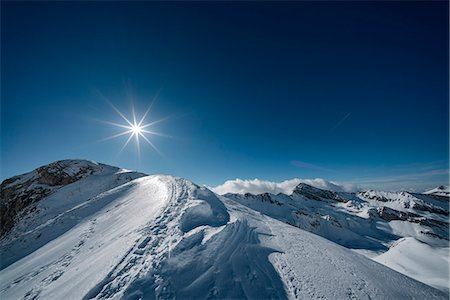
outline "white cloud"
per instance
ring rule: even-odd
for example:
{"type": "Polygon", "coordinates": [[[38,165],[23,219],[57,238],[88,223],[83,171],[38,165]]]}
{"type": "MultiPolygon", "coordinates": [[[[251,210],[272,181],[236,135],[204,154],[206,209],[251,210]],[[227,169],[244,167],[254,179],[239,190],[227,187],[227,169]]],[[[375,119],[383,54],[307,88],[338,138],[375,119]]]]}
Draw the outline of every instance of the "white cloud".
{"type": "Polygon", "coordinates": [[[294,188],[300,183],[305,183],[318,188],[336,191],[355,191],[356,186],[347,184],[341,185],[334,182],[325,180],[320,178],[314,179],[301,179],[296,178],[288,180],[277,182],[256,179],[248,180],[237,179],[233,180],[226,180],[223,184],[210,188],[214,192],[222,195],[228,193],[237,193],[242,194],[247,193],[258,194],[267,192],[275,194],[280,193],[291,194],[294,188]]]}

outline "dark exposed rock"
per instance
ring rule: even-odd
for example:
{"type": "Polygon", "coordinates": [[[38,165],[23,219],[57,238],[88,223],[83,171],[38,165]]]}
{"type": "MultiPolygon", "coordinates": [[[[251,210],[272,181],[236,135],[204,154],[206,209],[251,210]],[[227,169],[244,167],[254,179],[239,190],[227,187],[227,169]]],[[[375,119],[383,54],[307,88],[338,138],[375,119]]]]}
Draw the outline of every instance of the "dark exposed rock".
{"type": "MultiPolygon", "coordinates": [[[[400,221],[407,221],[412,223],[416,223],[429,228],[431,228],[436,232],[428,231],[427,234],[431,236],[436,236],[442,239],[447,239],[449,238],[445,235],[446,229],[450,225],[446,222],[428,218],[409,212],[403,212],[387,207],[379,207],[377,210],[378,216],[384,220],[389,221],[399,220],[400,221]]],[[[369,211],[370,214],[374,211],[369,211]]]]}
{"type": "Polygon", "coordinates": [[[450,224],[446,222],[433,219],[421,218],[416,218],[418,219],[414,219],[408,220],[415,223],[419,223],[421,225],[429,227],[447,228],[449,225],[450,224]]]}
{"type": "Polygon", "coordinates": [[[91,162],[86,161],[72,160],[62,160],[40,167],[34,171],[38,173],[37,177],[38,183],[43,184],[50,186],[55,186],[66,185],[72,183],[97,171],[101,170],[101,166],[91,162]]]}
{"type": "MultiPolygon", "coordinates": [[[[2,183],[1,187],[0,198],[0,237],[9,231],[13,226],[15,222],[15,218],[18,213],[27,207],[36,202],[47,196],[51,193],[51,190],[43,187],[37,187],[32,190],[21,189],[22,185],[17,189],[5,187],[6,186],[2,183]]],[[[24,184],[27,186],[27,183],[24,184]]]]}
{"type": "Polygon", "coordinates": [[[439,214],[444,215],[448,215],[448,210],[443,209],[439,207],[433,206],[423,205],[418,203],[414,203],[413,208],[420,211],[427,211],[427,212],[439,214]]]}
{"type": "Polygon", "coordinates": [[[399,211],[389,207],[383,206],[378,208],[378,216],[384,220],[387,221],[409,221],[413,219],[411,218],[420,218],[422,217],[418,215],[410,212],[399,211]]]}
{"type": "Polygon", "coordinates": [[[366,191],[358,193],[361,196],[366,199],[379,201],[382,202],[389,202],[390,200],[384,196],[371,194],[372,191],[366,191]]]}
{"type": "Polygon", "coordinates": [[[0,186],[0,237],[4,236],[14,225],[16,217],[20,212],[38,202],[52,193],[59,188],[74,182],[92,173],[100,168],[99,166],[89,162],[67,160],[63,160],[39,168],[29,173],[17,176],[4,180],[0,186]]]}
{"type": "Polygon", "coordinates": [[[244,196],[245,197],[249,199],[254,199],[258,200],[262,202],[268,202],[272,204],[277,204],[275,205],[281,206],[284,204],[280,202],[279,201],[272,198],[271,194],[267,193],[258,194],[256,195],[249,193],[245,193],[244,196]]]}
{"type": "Polygon", "coordinates": [[[420,231],[420,233],[436,238],[449,240],[447,239],[449,238],[444,238],[439,235],[434,233],[430,231],[420,231]]]}
{"type": "Polygon", "coordinates": [[[347,202],[347,200],[339,196],[336,192],[325,190],[320,189],[309,185],[304,183],[300,183],[300,184],[296,186],[292,194],[295,195],[300,195],[306,197],[306,198],[318,201],[328,200],[332,200],[340,202],[347,202]]]}
{"type": "Polygon", "coordinates": [[[377,210],[379,217],[387,221],[397,220],[406,221],[411,220],[411,218],[419,218],[422,216],[409,212],[404,212],[400,211],[387,207],[379,207],[377,210]]]}

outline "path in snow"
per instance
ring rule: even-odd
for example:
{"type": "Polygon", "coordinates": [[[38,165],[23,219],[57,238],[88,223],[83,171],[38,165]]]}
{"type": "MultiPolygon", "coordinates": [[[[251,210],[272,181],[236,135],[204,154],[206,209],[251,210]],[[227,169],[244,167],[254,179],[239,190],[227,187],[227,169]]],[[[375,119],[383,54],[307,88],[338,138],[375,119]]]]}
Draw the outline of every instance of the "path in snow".
{"type": "MultiPolygon", "coordinates": [[[[351,299],[390,298],[445,299],[447,295],[385,267],[365,257],[322,238],[271,218],[230,200],[216,195],[205,188],[201,188],[185,180],[166,176],[149,176],[134,180],[87,201],[82,207],[96,207],[98,211],[70,210],[71,216],[79,217],[78,224],[34,252],[0,271],[0,295],[2,299],[89,299],[130,298],[134,299],[213,298],[244,298],[265,299],[306,298],[351,299]],[[93,203],[104,203],[97,206],[93,203]]],[[[56,229],[59,225],[52,223],[56,229]]]]}

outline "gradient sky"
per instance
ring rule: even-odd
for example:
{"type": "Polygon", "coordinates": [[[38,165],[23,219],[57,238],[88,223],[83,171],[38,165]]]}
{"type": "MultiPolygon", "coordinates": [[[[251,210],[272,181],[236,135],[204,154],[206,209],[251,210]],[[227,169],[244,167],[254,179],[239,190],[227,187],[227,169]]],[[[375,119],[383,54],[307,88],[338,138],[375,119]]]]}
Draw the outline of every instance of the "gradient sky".
{"type": "Polygon", "coordinates": [[[52,161],[69,158],[82,158],[146,172],[182,176],[200,184],[216,185],[233,178],[256,178],[277,181],[293,178],[323,178],[340,182],[351,182],[378,187],[420,189],[448,182],[448,79],[448,2],[393,1],[385,2],[248,2],[244,3],[72,2],[1,2],[1,179],[25,172],[52,161]],[[160,155],[147,145],[142,145],[140,161],[134,142],[118,155],[127,136],[100,142],[104,138],[121,131],[97,120],[120,122],[120,118],[104,99],[105,97],[128,117],[132,101],[139,117],[157,96],[147,121],[168,118],[151,129],[171,136],[150,138],[164,155],[160,155]]]}

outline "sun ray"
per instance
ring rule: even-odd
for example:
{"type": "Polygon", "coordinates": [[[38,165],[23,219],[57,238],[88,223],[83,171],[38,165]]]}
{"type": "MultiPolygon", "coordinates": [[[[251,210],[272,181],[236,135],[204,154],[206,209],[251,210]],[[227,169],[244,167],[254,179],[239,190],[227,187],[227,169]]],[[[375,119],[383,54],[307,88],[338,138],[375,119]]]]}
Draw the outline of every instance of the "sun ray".
{"type": "Polygon", "coordinates": [[[138,159],[140,162],[140,149],[139,140],[139,136],[140,132],[138,131],[137,130],[134,134],[136,138],[136,144],[138,155],[138,159]]]}
{"type": "Polygon", "coordinates": [[[137,124],[136,119],[136,115],[134,106],[133,103],[131,107],[132,111],[133,124],[132,126],[137,124]]]}
{"type": "Polygon", "coordinates": [[[146,117],[150,110],[153,104],[153,101],[149,106],[147,110],[145,112],[143,116],[140,121],[139,120],[138,126],[141,126],[146,117]]]}
{"type": "Polygon", "coordinates": [[[133,125],[119,110],[110,102],[106,99],[105,99],[107,102],[119,115],[120,116],[131,126],[133,126],[133,125]]]}
{"type": "Polygon", "coordinates": [[[164,156],[160,150],[144,135],[142,134],[140,134],[147,143],[161,156],[164,157],[164,156]]]}
{"type": "Polygon", "coordinates": [[[170,117],[164,117],[166,118],[162,118],[152,122],[146,124],[141,126],[141,128],[145,128],[159,123],[164,121],[168,119],[170,117]]]}
{"type": "Polygon", "coordinates": [[[117,123],[101,120],[99,120],[100,122],[111,125],[127,129],[130,129],[132,125],[130,125],[130,126],[117,123]]]}
{"type": "Polygon", "coordinates": [[[159,90],[153,99],[140,121],[139,120],[138,126],[141,126],[143,122],[147,116],[147,115],[151,109],[153,105],[159,96],[160,90],[159,90]]]}
{"type": "Polygon", "coordinates": [[[155,135],[163,137],[172,138],[172,136],[156,132],[152,131],[150,131],[146,130],[144,129],[139,130],[144,133],[149,133],[147,134],[155,135]]]}
{"type": "Polygon", "coordinates": [[[132,132],[131,128],[130,130],[116,134],[112,136],[110,136],[100,140],[100,142],[105,141],[112,139],[128,134],[132,132]]]}
{"type": "Polygon", "coordinates": [[[132,139],[133,135],[130,135],[125,143],[119,151],[118,155],[120,155],[123,151],[130,141],[132,139]]]}

